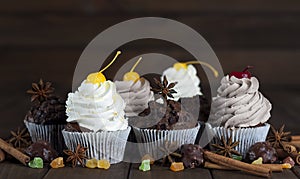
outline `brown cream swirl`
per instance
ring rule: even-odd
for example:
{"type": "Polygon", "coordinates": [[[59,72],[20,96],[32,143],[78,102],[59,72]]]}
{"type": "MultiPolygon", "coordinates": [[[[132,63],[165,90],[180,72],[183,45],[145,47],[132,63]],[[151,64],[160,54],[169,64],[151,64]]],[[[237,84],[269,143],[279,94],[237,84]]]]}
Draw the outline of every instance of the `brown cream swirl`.
{"type": "Polygon", "coordinates": [[[148,108],[148,102],[155,99],[154,98],[153,93],[150,89],[150,82],[143,78],[141,78],[135,82],[131,81],[117,81],[115,82],[117,90],[117,91],[121,96],[124,100],[126,104],[125,110],[126,116],[136,116],[147,108],[148,108]]]}
{"type": "Polygon", "coordinates": [[[238,79],[233,76],[229,78],[227,74],[221,81],[221,85],[218,89],[217,93],[217,97],[213,97],[211,113],[209,121],[214,125],[220,125],[226,127],[248,127],[255,126],[261,123],[265,123],[270,117],[270,111],[272,107],[271,103],[258,91],[259,87],[259,83],[256,77],[238,79]]]}

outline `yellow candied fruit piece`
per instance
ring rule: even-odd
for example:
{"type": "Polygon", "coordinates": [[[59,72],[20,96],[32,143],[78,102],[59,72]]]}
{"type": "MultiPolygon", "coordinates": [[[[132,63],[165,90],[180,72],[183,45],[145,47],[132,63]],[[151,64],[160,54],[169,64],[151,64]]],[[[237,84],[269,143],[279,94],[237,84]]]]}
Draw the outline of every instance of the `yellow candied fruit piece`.
{"type": "Polygon", "coordinates": [[[98,160],[96,159],[89,159],[91,160],[87,160],[86,163],[86,167],[89,168],[96,168],[97,166],[98,160]]]}
{"type": "Polygon", "coordinates": [[[172,66],[178,71],[183,68],[183,69],[187,69],[187,65],[185,63],[181,63],[180,62],[176,63],[172,66]]]}
{"type": "Polygon", "coordinates": [[[252,164],[262,164],[263,163],[263,159],[264,158],[260,157],[258,159],[253,161],[252,164]]]}
{"type": "Polygon", "coordinates": [[[282,164],[282,168],[285,169],[291,169],[292,168],[291,164],[287,163],[283,163],[285,164],[282,164]]]}
{"type": "Polygon", "coordinates": [[[110,164],[108,160],[102,159],[103,160],[98,160],[97,165],[98,168],[102,169],[106,169],[106,170],[110,168],[110,164]]]}
{"type": "Polygon", "coordinates": [[[154,164],[155,161],[154,158],[149,155],[150,154],[145,154],[142,158],[141,160],[143,161],[144,160],[150,160],[150,163],[151,165],[154,164]]]}
{"type": "Polygon", "coordinates": [[[170,167],[170,170],[176,172],[184,170],[184,167],[183,162],[173,162],[170,167]]]}
{"type": "Polygon", "coordinates": [[[99,84],[106,81],[106,79],[104,75],[100,72],[95,72],[97,73],[92,73],[88,75],[87,80],[87,82],[94,84],[99,84]]]}
{"type": "Polygon", "coordinates": [[[137,82],[135,81],[139,80],[140,77],[138,73],[136,72],[128,72],[123,76],[123,80],[126,81],[132,81],[137,82]]]}
{"type": "Polygon", "coordinates": [[[53,168],[61,168],[65,166],[63,162],[63,157],[59,157],[55,159],[50,163],[50,166],[53,168]]]}

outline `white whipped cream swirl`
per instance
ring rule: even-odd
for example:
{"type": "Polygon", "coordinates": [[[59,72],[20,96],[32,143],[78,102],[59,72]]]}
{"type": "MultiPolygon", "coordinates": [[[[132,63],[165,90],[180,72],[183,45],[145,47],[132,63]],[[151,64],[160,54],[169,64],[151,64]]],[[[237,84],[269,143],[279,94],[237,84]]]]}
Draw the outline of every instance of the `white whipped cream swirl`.
{"type": "Polygon", "coordinates": [[[83,81],[81,85],[75,93],[69,93],[68,98],[66,102],[66,112],[68,117],[67,122],[77,122],[81,128],[83,127],[95,132],[100,131],[110,131],[125,130],[128,126],[128,120],[124,117],[125,115],[124,108],[125,110],[125,103],[121,96],[116,92],[116,88],[114,83],[108,80],[104,82],[99,85],[90,83],[83,81]]]}
{"type": "Polygon", "coordinates": [[[239,79],[233,76],[229,77],[227,74],[221,81],[221,86],[217,89],[218,96],[214,97],[212,103],[210,119],[211,123],[215,125],[221,125],[225,127],[248,127],[255,126],[261,123],[265,123],[270,117],[270,111],[272,107],[271,103],[258,91],[259,85],[257,78],[251,77],[250,79],[246,78],[239,79]]]}
{"type": "Polygon", "coordinates": [[[165,70],[162,75],[162,79],[160,80],[163,80],[163,76],[166,76],[169,83],[177,82],[177,83],[173,89],[178,93],[171,94],[174,96],[174,100],[177,101],[181,98],[186,98],[193,97],[197,95],[202,95],[199,85],[200,84],[200,80],[197,75],[197,71],[193,65],[189,65],[188,64],[187,69],[182,68],[178,70],[177,70],[173,67],[171,67],[165,70]]]}
{"type": "Polygon", "coordinates": [[[148,108],[148,102],[154,100],[153,92],[150,89],[150,85],[149,81],[144,78],[141,78],[135,82],[130,80],[131,81],[115,81],[117,91],[121,96],[124,100],[126,104],[125,111],[127,117],[136,116],[147,108],[148,108]]]}

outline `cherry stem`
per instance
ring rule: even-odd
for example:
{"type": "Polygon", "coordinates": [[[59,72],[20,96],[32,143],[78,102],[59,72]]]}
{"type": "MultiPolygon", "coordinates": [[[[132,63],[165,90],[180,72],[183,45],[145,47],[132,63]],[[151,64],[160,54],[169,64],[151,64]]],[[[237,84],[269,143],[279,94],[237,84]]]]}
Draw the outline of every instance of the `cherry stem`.
{"type": "Polygon", "coordinates": [[[98,73],[101,73],[107,69],[108,67],[112,65],[112,64],[117,58],[121,53],[121,51],[117,51],[117,52],[115,56],[111,62],[98,73]]]}
{"type": "Polygon", "coordinates": [[[218,71],[212,66],[209,64],[205,62],[201,61],[189,61],[184,63],[187,65],[190,64],[200,64],[206,66],[213,72],[215,77],[218,77],[219,75],[218,71]]]}
{"type": "Polygon", "coordinates": [[[250,69],[254,68],[254,66],[248,66],[241,72],[245,72],[249,70],[250,69]]]}
{"type": "Polygon", "coordinates": [[[130,72],[133,72],[136,67],[140,62],[142,59],[142,57],[140,57],[131,69],[130,72]]]}

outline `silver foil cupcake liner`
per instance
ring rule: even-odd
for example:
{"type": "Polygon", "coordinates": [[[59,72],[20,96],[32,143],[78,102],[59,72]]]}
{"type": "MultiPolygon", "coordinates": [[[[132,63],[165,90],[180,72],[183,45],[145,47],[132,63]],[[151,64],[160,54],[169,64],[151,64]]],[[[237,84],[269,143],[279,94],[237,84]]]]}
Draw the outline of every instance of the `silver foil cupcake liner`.
{"type": "Polygon", "coordinates": [[[61,124],[51,124],[47,125],[39,124],[31,123],[33,122],[24,121],[25,124],[28,130],[30,135],[33,142],[35,142],[39,140],[43,140],[49,142],[50,144],[57,152],[62,153],[63,150],[65,146],[64,143],[63,137],[61,131],[64,129],[65,125],[61,124]]]}
{"type": "Polygon", "coordinates": [[[75,150],[78,144],[84,147],[88,147],[86,154],[89,159],[95,158],[99,160],[104,159],[109,160],[110,163],[113,164],[121,162],[123,159],[126,145],[128,136],[132,127],[128,126],[126,130],[112,131],[89,132],[70,132],[63,130],[62,132],[64,139],[66,145],[69,150],[75,150]]]}
{"type": "Polygon", "coordinates": [[[136,136],[137,142],[141,143],[140,144],[139,147],[140,155],[142,156],[146,154],[148,154],[157,160],[158,159],[162,158],[165,154],[163,150],[161,149],[165,147],[166,143],[167,142],[173,145],[173,149],[175,150],[183,144],[194,144],[195,140],[196,140],[197,134],[200,128],[200,124],[199,123],[196,127],[188,129],[176,130],[167,130],[145,129],[141,129],[133,126],[133,130],[136,136]]]}
{"type": "Polygon", "coordinates": [[[229,128],[219,127],[214,127],[210,129],[215,133],[215,137],[212,141],[212,143],[217,143],[221,138],[223,135],[225,139],[229,139],[231,135],[232,137],[232,142],[239,141],[238,147],[237,145],[235,149],[236,150],[237,150],[244,158],[249,148],[254,144],[258,142],[262,142],[267,140],[266,139],[270,126],[270,125],[266,123],[262,126],[257,127],[241,128],[232,128],[234,129],[229,128]]]}

